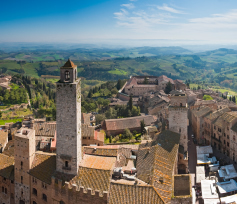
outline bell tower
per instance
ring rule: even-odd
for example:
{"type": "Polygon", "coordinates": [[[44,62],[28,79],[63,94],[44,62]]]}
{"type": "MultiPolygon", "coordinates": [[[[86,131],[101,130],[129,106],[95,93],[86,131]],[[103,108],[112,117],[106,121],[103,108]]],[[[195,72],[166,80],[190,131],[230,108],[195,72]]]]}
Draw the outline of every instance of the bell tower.
{"type": "Polygon", "coordinates": [[[67,174],[76,175],[78,171],[78,166],[81,160],[81,83],[80,78],[77,78],[77,66],[69,59],[60,69],[60,80],[56,84],[57,88],[56,93],[56,110],[57,130],[56,151],[57,155],[56,164],[56,171],[67,174]]]}

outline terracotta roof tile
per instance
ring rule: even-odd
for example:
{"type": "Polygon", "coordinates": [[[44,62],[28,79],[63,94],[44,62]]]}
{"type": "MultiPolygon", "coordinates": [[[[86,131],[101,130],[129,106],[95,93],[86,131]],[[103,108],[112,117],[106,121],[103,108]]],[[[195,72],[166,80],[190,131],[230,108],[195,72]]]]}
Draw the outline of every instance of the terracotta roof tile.
{"type": "Polygon", "coordinates": [[[64,65],[62,68],[75,68],[76,66],[69,58],[68,60],[64,65]]]}
{"type": "Polygon", "coordinates": [[[36,153],[34,159],[32,166],[32,168],[29,172],[30,175],[48,184],[51,184],[51,178],[53,174],[56,169],[56,155],[54,154],[48,154],[41,152],[40,153],[36,153]]]}
{"type": "Polygon", "coordinates": [[[109,204],[123,204],[121,203],[128,204],[157,204],[155,203],[163,204],[165,203],[155,189],[151,186],[128,185],[121,184],[111,182],[110,187],[110,189],[109,204]]]}
{"type": "Polygon", "coordinates": [[[56,129],[56,123],[35,123],[34,125],[35,135],[38,136],[43,136],[54,137],[56,129]]]}
{"type": "Polygon", "coordinates": [[[10,140],[7,144],[4,150],[3,154],[11,157],[14,157],[14,140],[10,140]]]}
{"type": "Polygon", "coordinates": [[[106,157],[98,156],[88,155],[84,155],[83,159],[79,165],[79,166],[84,167],[96,169],[111,170],[114,166],[116,161],[116,157],[106,157]]]}
{"type": "Polygon", "coordinates": [[[162,199],[164,199],[165,203],[170,203],[171,196],[172,192],[172,183],[173,171],[178,152],[179,147],[180,135],[171,131],[167,130],[159,134],[158,133],[152,142],[140,144],[139,147],[137,161],[137,177],[142,180],[150,184],[152,184],[157,191],[160,195],[162,199]],[[161,183],[160,179],[164,180],[161,183]]]}
{"type": "Polygon", "coordinates": [[[9,179],[13,179],[12,176],[14,172],[14,158],[7,156],[3,154],[0,154],[0,175],[5,178],[9,179]]]}
{"type": "Polygon", "coordinates": [[[141,116],[133,117],[118,119],[109,119],[104,121],[102,127],[106,129],[107,131],[114,130],[123,130],[127,128],[136,128],[140,127],[140,123],[143,119],[144,121],[146,126],[149,125],[150,125],[155,122],[154,117],[152,115],[148,115],[146,116],[141,116]]]}

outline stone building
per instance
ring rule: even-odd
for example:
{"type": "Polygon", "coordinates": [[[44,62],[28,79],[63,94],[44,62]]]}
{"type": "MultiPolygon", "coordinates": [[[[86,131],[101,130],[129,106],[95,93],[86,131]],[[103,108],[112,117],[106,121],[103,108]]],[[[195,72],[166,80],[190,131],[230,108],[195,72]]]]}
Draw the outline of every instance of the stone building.
{"type": "Polygon", "coordinates": [[[210,107],[206,106],[202,106],[192,110],[191,113],[191,118],[192,130],[196,139],[197,139],[197,142],[200,143],[203,141],[204,137],[204,117],[209,114],[213,111],[210,107]]]}
{"type": "Polygon", "coordinates": [[[186,204],[193,198],[190,193],[191,185],[190,178],[186,175],[178,177],[179,151],[180,143],[180,134],[167,130],[155,135],[152,141],[138,145],[92,146],[82,147],[81,129],[80,94],[80,80],[77,81],[75,67],[72,62],[69,60],[61,69],[61,80],[57,84],[57,141],[56,139],[57,148],[56,153],[52,153],[37,151],[35,147],[36,135],[36,130],[25,127],[20,128],[15,135],[14,142],[14,157],[4,154],[0,154],[0,184],[2,191],[0,195],[0,202],[7,204],[78,204],[119,204],[123,203],[164,204],[175,204],[181,201],[186,204]],[[180,183],[186,186],[180,187],[180,183]]]}
{"type": "Polygon", "coordinates": [[[144,120],[145,125],[148,126],[149,126],[155,123],[156,121],[153,115],[147,115],[145,116],[140,116],[132,117],[117,119],[107,119],[103,121],[101,126],[102,128],[106,133],[106,135],[113,135],[113,136],[124,133],[124,131],[126,128],[130,130],[132,132],[134,131],[141,132],[141,127],[140,122],[144,120]]]}
{"type": "Polygon", "coordinates": [[[168,82],[169,82],[172,84],[172,88],[175,90],[184,90],[186,89],[186,85],[180,80],[173,80],[167,77],[167,76],[162,75],[158,77],[156,76],[131,76],[130,78],[125,85],[124,88],[121,92],[122,93],[127,94],[125,95],[141,96],[146,93],[151,92],[156,92],[160,90],[164,90],[168,82]]]}
{"type": "Polygon", "coordinates": [[[81,127],[82,131],[81,135],[82,139],[82,146],[96,145],[100,146],[104,145],[104,132],[102,132],[99,130],[94,129],[96,128],[95,126],[91,126],[84,124],[82,124],[81,127]]]}
{"type": "Polygon", "coordinates": [[[185,93],[177,91],[173,91],[173,93],[170,97],[170,102],[168,119],[169,123],[169,130],[173,131],[179,134],[180,134],[179,162],[179,171],[187,173],[188,168],[188,128],[189,122],[188,118],[187,97],[185,93]]]}
{"type": "Polygon", "coordinates": [[[57,150],[57,171],[68,174],[76,175],[78,171],[78,166],[81,160],[81,97],[81,82],[79,78],[77,78],[77,66],[70,60],[68,60],[63,67],[60,68],[60,80],[56,84],[57,91],[56,92],[56,104],[57,110],[56,114],[57,124],[57,150]]]}

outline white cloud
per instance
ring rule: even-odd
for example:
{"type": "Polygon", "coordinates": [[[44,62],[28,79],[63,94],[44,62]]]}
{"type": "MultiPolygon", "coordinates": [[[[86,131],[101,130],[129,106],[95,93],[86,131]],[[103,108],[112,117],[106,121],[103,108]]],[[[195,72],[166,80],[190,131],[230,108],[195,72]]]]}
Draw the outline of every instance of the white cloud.
{"type": "Polygon", "coordinates": [[[132,3],[128,3],[130,4],[123,4],[120,6],[125,7],[128,9],[132,9],[135,8],[134,4],[132,3]]]}
{"type": "Polygon", "coordinates": [[[183,12],[181,11],[168,6],[167,4],[163,4],[163,6],[157,6],[158,9],[161,10],[167,11],[173,13],[179,14],[183,14],[183,12]]]}

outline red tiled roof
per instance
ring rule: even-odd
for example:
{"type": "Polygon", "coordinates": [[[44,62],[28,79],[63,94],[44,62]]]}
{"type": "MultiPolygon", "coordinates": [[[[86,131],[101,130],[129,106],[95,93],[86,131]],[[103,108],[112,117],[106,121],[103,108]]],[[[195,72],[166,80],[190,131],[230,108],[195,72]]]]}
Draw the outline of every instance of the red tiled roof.
{"type": "Polygon", "coordinates": [[[140,123],[143,119],[146,126],[149,125],[150,125],[156,121],[152,115],[148,115],[146,116],[141,116],[133,117],[118,119],[109,119],[104,121],[102,127],[106,129],[107,131],[114,130],[123,130],[127,128],[136,128],[140,127],[140,123]]]}
{"type": "Polygon", "coordinates": [[[84,155],[83,159],[79,165],[79,166],[84,167],[96,169],[108,170],[112,170],[112,169],[114,166],[116,161],[116,157],[108,157],[98,156],[88,155],[84,155]]]}
{"type": "Polygon", "coordinates": [[[76,66],[69,58],[68,60],[64,65],[62,68],[75,68],[76,66]]]}

